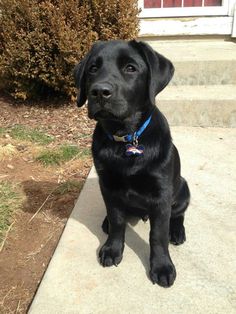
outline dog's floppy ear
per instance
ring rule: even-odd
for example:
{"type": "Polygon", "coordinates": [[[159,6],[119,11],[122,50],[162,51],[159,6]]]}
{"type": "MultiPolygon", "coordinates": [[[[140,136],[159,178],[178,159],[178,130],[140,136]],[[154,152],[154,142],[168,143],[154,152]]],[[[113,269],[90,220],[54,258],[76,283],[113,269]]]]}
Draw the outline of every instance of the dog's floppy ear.
{"type": "Polygon", "coordinates": [[[94,53],[104,45],[104,42],[102,41],[97,41],[97,42],[93,44],[90,50],[85,56],[80,63],[77,64],[74,69],[74,77],[76,85],[76,86],[79,90],[77,97],[77,104],[80,108],[86,102],[87,98],[86,84],[85,69],[88,61],[91,55],[94,53]]]}
{"type": "Polygon", "coordinates": [[[149,74],[149,96],[152,104],[155,104],[155,96],[163,90],[170,81],[174,73],[174,67],[170,60],[169,60],[160,54],[154,51],[148,44],[141,42],[133,41],[139,50],[142,55],[148,66],[149,74]]]}
{"type": "Polygon", "coordinates": [[[85,67],[88,60],[89,54],[87,54],[82,61],[75,66],[74,71],[74,77],[76,85],[76,86],[79,90],[78,94],[77,95],[77,104],[80,108],[85,103],[87,99],[85,81],[85,67]]]}

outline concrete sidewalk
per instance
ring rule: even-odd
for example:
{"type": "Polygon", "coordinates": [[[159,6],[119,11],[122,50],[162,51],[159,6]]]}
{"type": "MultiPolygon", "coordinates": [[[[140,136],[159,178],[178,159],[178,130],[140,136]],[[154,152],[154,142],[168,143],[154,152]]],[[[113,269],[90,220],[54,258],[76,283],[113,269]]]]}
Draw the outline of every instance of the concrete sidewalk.
{"type": "Polygon", "coordinates": [[[101,267],[97,260],[97,253],[106,238],[100,227],[105,214],[105,209],[99,190],[97,178],[93,168],[90,174],[71,216],[29,311],[32,314],[55,313],[68,313],[91,314],[95,313],[118,314],[130,313],[135,314],[179,314],[203,313],[218,314],[231,314],[236,313],[236,258],[235,251],[236,245],[235,226],[236,192],[235,188],[236,170],[235,154],[236,150],[236,129],[179,127],[172,127],[172,136],[179,150],[182,162],[182,174],[188,180],[192,196],[191,204],[186,215],[186,226],[187,242],[183,245],[177,247],[170,245],[170,252],[177,270],[177,278],[174,285],[170,289],[165,289],[151,283],[148,277],[149,267],[149,247],[148,243],[149,229],[149,224],[141,221],[127,225],[126,242],[123,260],[118,267],[106,268],[101,267]]]}

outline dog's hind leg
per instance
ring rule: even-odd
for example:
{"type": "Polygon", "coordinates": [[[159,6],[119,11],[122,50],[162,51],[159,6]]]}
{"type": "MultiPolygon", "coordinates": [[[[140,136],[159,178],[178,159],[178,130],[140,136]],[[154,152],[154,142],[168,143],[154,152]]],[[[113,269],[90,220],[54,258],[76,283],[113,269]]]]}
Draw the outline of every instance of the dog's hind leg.
{"type": "Polygon", "coordinates": [[[172,244],[179,245],[185,242],[186,238],[184,224],[184,214],[189,204],[190,200],[190,192],[187,183],[184,178],[181,178],[181,186],[172,206],[170,222],[169,231],[170,237],[170,241],[172,244]]]}

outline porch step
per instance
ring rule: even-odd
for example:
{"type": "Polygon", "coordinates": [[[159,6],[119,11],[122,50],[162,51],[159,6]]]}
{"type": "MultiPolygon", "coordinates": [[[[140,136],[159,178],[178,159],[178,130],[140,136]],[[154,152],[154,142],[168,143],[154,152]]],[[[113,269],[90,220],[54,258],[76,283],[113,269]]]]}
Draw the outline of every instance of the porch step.
{"type": "MultiPolygon", "coordinates": [[[[220,84],[224,85],[229,84],[236,84],[236,60],[200,60],[198,61],[177,61],[173,64],[175,64],[175,74],[172,81],[171,81],[170,85],[211,85],[220,84]]],[[[235,54],[236,56],[236,49],[235,54]]]]}
{"type": "Polygon", "coordinates": [[[175,74],[170,84],[157,98],[157,103],[159,108],[166,116],[171,125],[198,126],[205,126],[236,127],[236,43],[224,41],[221,39],[203,39],[201,40],[185,39],[177,40],[153,40],[148,42],[155,50],[164,55],[172,61],[175,67],[175,74]]]}
{"type": "Polygon", "coordinates": [[[236,44],[231,41],[226,41],[222,39],[187,39],[165,40],[157,40],[159,39],[152,40],[145,41],[150,44],[154,49],[170,58],[171,60],[176,61],[196,61],[203,60],[207,61],[220,60],[236,60],[236,56],[235,54],[236,48],[236,44]]]}
{"type": "Polygon", "coordinates": [[[236,84],[236,44],[232,42],[228,42],[221,40],[183,40],[157,41],[148,41],[154,49],[164,55],[172,61],[175,67],[175,74],[170,84],[173,85],[199,85],[236,84]]]}
{"type": "Polygon", "coordinates": [[[206,126],[229,127],[236,127],[236,85],[207,85],[203,86],[195,85],[180,85],[178,86],[168,86],[157,96],[156,103],[158,107],[164,114],[167,118],[170,125],[199,126],[208,127],[206,126]]]}

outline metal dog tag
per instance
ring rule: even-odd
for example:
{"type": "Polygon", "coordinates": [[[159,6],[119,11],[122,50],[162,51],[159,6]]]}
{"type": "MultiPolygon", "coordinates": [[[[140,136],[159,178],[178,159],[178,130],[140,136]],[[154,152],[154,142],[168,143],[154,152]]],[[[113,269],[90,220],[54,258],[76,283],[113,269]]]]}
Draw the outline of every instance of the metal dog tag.
{"type": "Polygon", "coordinates": [[[138,156],[143,155],[144,150],[144,146],[141,145],[135,146],[131,144],[127,144],[126,147],[126,153],[125,151],[126,156],[138,156]]]}

